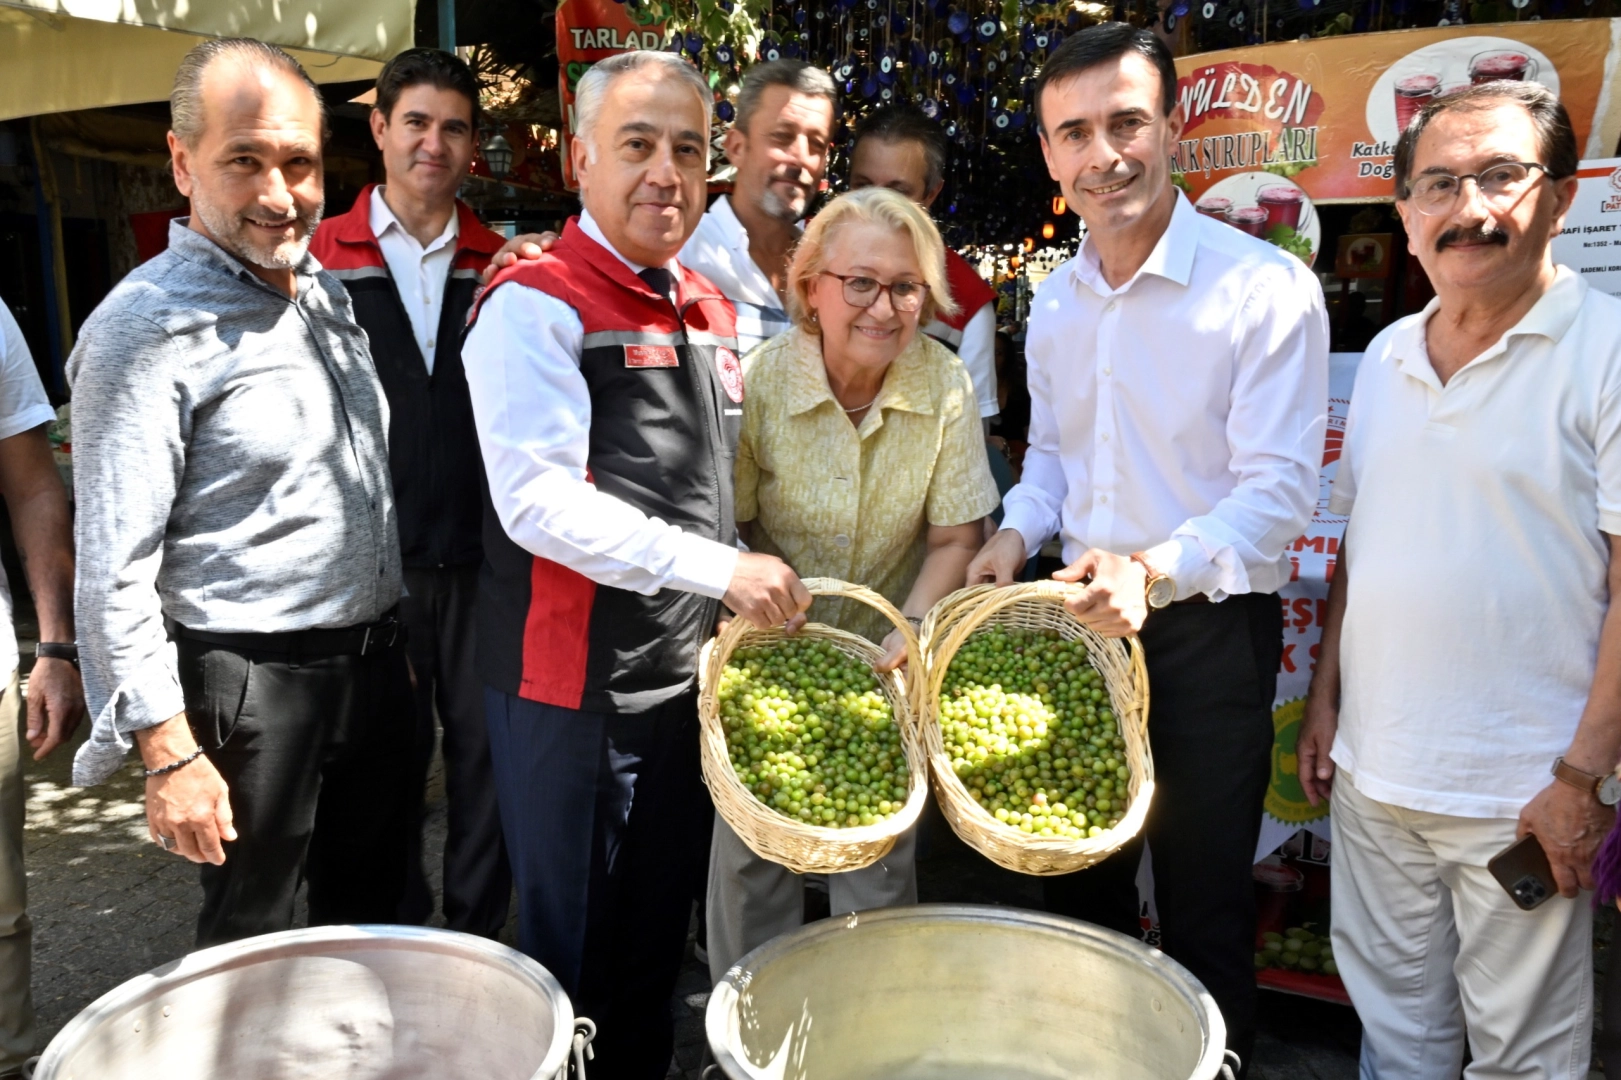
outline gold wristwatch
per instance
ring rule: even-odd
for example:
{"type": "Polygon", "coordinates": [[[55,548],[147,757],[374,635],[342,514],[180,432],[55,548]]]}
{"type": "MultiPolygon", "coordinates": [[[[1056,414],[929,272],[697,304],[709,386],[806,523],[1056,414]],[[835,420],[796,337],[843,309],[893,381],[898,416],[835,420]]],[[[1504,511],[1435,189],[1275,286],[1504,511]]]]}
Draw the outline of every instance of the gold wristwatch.
{"type": "Polygon", "coordinates": [[[1176,585],[1173,579],[1167,575],[1158,571],[1148,561],[1144,552],[1132,553],[1130,558],[1141,565],[1147,574],[1145,589],[1147,606],[1152,610],[1159,610],[1168,606],[1174,601],[1176,593],[1176,585]]]}

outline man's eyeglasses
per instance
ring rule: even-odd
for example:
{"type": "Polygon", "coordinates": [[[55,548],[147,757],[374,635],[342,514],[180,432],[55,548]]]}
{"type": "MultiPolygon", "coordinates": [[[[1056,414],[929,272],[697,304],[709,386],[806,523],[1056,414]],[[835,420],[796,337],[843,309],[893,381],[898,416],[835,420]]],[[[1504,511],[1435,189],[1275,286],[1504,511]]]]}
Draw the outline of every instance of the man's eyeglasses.
{"type": "Polygon", "coordinates": [[[884,284],[871,277],[855,275],[844,275],[822,270],[822,274],[838,278],[843,284],[843,294],[845,301],[853,307],[868,308],[875,304],[881,292],[888,291],[893,309],[898,312],[909,313],[919,311],[929,291],[929,286],[922,282],[902,280],[884,284]]]}
{"type": "Polygon", "coordinates": [[[1482,198],[1489,206],[1504,207],[1511,205],[1524,195],[1537,178],[1532,170],[1540,170],[1542,174],[1553,176],[1547,166],[1534,162],[1499,162],[1476,174],[1456,175],[1445,173],[1427,173],[1408,182],[1408,198],[1416,210],[1428,216],[1442,216],[1452,212],[1463,191],[1465,180],[1474,180],[1482,198]]]}

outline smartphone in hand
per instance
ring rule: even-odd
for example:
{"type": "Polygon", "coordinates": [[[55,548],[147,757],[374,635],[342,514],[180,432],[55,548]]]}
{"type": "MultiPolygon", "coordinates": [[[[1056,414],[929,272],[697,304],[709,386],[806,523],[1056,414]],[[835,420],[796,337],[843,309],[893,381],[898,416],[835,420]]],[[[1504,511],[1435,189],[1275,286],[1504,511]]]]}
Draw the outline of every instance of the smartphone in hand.
{"type": "Polygon", "coordinates": [[[1535,834],[1528,834],[1499,853],[1488,862],[1488,870],[1497,879],[1519,908],[1529,912],[1559,892],[1546,854],[1535,834]]]}

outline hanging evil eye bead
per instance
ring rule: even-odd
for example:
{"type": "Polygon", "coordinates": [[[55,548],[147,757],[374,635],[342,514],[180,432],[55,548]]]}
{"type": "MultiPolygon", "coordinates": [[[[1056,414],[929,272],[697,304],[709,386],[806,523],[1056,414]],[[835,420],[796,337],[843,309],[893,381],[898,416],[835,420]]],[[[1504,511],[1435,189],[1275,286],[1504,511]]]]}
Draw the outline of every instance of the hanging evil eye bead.
{"type": "Polygon", "coordinates": [[[893,91],[890,87],[886,86],[880,89],[879,98],[882,102],[887,103],[893,99],[894,95],[893,91]]]}
{"type": "Polygon", "coordinates": [[[1033,42],[1036,49],[1044,49],[1048,47],[1049,39],[1049,35],[1045,33],[1038,33],[1034,35],[1033,42]]]}
{"type": "Polygon", "coordinates": [[[881,83],[885,85],[891,84],[895,77],[895,59],[892,53],[886,51],[880,58],[878,64],[878,77],[881,83]]]}
{"type": "Polygon", "coordinates": [[[806,10],[802,8],[795,12],[794,17],[795,24],[802,27],[806,25],[808,20],[808,14],[806,10]]]}
{"type": "Polygon", "coordinates": [[[716,105],[715,110],[716,116],[723,122],[730,123],[735,117],[735,110],[733,105],[728,101],[722,101],[716,105]]]}
{"type": "Polygon", "coordinates": [[[870,99],[876,96],[879,88],[878,80],[874,76],[868,75],[862,83],[861,90],[864,97],[870,99]]]}
{"type": "Polygon", "coordinates": [[[721,64],[732,64],[734,57],[734,53],[729,45],[723,44],[716,47],[714,51],[714,57],[717,62],[721,64]]]}
{"type": "Polygon", "coordinates": [[[967,79],[960,81],[956,89],[956,96],[959,103],[963,105],[971,104],[976,96],[976,87],[967,79]]]}
{"type": "Polygon", "coordinates": [[[1202,15],[1206,20],[1215,18],[1217,10],[1217,5],[1209,0],[1203,4],[1201,11],[1202,15]]]}
{"type": "Polygon", "coordinates": [[[948,28],[951,34],[961,37],[967,34],[970,29],[970,18],[966,13],[959,11],[953,11],[947,21],[948,28]]]}
{"type": "Polygon", "coordinates": [[[949,71],[944,75],[943,82],[949,87],[954,87],[957,83],[958,79],[957,74],[953,71],[949,71]]]}
{"type": "Polygon", "coordinates": [[[921,111],[930,119],[937,119],[940,113],[940,105],[933,97],[925,97],[920,105],[921,111]]]}
{"type": "Polygon", "coordinates": [[[1013,113],[1010,119],[1011,125],[1014,129],[1022,129],[1027,122],[1027,115],[1022,108],[1013,113]]]}
{"type": "Polygon", "coordinates": [[[1171,13],[1175,15],[1179,18],[1184,18],[1189,14],[1190,8],[1189,0],[1176,0],[1169,9],[1171,13]]]}
{"type": "MultiPolygon", "coordinates": [[[[958,124],[954,121],[946,123],[945,130],[948,137],[954,138],[958,130],[958,124]]],[[[955,206],[952,211],[955,212],[955,206]]]]}
{"type": "Polygon", "coordinates": [[[840,81],[848,81],[852,78],[855,68],[855,63],[853,58],[846,58],[834,69],[834,77],[840,81]]]}
{"type": "Polygon", "coordinates": [[[999,29],[997,21],[991,18],[981,19],[977,26],[976,31],[979,40],[987,42],[994,39],[999,29]]]}
{"type": "Polygon", "coordinates": [[[995,128],[1000,131],[1009,129],[1012,123],[1012,119],[1011,115],[1004,111],[995,114],[993,121],[992,121],[995,128]]]}
{"type": "Polygon", "coordinates": [[[686,51],[696,56],[700,53],[703,47],[703,42],[701,37],[696,34],[687,34],[683,44],[686,51]]]}
{"type": "Polygon", "coordinates": [[[781,46],[776,43],[768,43],[762,51],[762,58],[767,61],[775,61],[782,58],[781,46]]]}
{"type": "Polygon", "coordinates": [[[938,50],[931,50],[928,54],[928,64],[931,69],[938,68],[941,58],[938,50]]]}
{"type": "Polygon", "coordinates": [[[889,25],[892,32],[897,35],[905,34],[909,26],[907,18],[902,14],[897,13],[890,17],[889,21],[889,25]]]}
{"type": "Polygon", "coordinates": [[[911,42],[910,49],[911,61],[914,67],[919,68],[924,68],[928,61],[928,54],[926,48],[921,42],[915,40],[911,42]]]}

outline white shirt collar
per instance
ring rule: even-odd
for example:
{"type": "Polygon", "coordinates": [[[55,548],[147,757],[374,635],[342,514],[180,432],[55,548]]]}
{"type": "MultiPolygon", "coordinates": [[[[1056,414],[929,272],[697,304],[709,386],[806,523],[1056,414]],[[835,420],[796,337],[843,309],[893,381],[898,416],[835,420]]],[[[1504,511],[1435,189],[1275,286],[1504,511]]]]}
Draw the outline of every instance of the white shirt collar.
{"type": "MultiPolygon", "coordinates": [[[[1589,286],[1581,277],[1567,266],[1559,265],[1553,282],[1527,313],[1496,342],[1464,367],[1473,367],[1507,353],[1512,339],[1528,336],[1543,336],[1556,345],[1574,322],[1585,300],[1589,286]]],[[[1403,372],[1440,389],[1441,385],[1430,361],[1427,346],[1427,323],[1440,307],[1440,296],[1432,298],[1418,316],[1400,324],[1392,335],[1391,352],[1403,372]]]]}
{"type": "MultiPolygon", "coordinates": [[[[589,212],[583,205],[578,220],[580,229],[591,239],[606,249],[634,273],[639,275],[646,267],[630,260],[618,251],[608,239],[589,212]]],[[[678,282],[680,278],[680,268],[676,259],[671,259],[664,266],[676,276],[678,282]]]]}
{"type": "Polygon", "coordinates": [[[1190,280],[1202,225],[1198,214],[1179,189],[1175,195],[1172,218],[1145,262],[1131,278],[1117,289],[1110,287],[1104,277],[1098,252],[1090,234],[1083,240],[1077,254],[1071,261],[1071,272],[1075,280],[1101,296],[1109,296],[1127,291],[1143,274],[1151,274],[1186,286],[1190,280]]]}
{"type": "Polygon", "coordinates": [[[395,229],[426,255],[454,242],[459,236],[459,212],[454,208],[444,229],[438,237],[425,246],[420,245],[388,206],[384,197],[384,185],[378,184],[372,191],[369,210],[369,222],[373,235],[381,240],[389,230],[395,229]]]}

